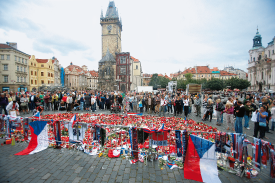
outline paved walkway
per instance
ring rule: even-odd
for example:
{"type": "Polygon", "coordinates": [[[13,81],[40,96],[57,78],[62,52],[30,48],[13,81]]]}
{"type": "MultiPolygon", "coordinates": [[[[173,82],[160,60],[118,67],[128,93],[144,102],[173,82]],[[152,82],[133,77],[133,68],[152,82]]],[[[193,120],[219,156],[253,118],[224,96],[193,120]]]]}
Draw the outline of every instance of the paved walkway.
{"type": "MultiPolygon", "coordinates": [[[[26,148],[28,144],[26,143],[16,143],[15,146],[8,145],[0,146],[0,182],[32,182],[36,183],[41,182],[117,182],[197,182],[195,181],[184,179],[183,170],[175,169],[171,170],[166,166],[164,170],[160,170],[157,161],[149,162],[147,166],[139,162],[133,165],[130,164],[129,161],[118,158],[112,159],[110,160],[106,158],[95,156],[90,156],[79,151],[68,150],[66,149],[61,150],[50,148],[33,155],[23,156],[15,156],[14,154],[26,148]]],[[[273,182],[267,175],[270,170],[266,169],[256,178],[252,179],[242,178],[224,171],[219,171],[220,180],[224,183],[253,182],[273,182]]],[[[211,122],[205,122],[210,125],[218,127],[221,130],[226,131],[224,126],[216,126],[214,120],[211,122]]],[[[273,144],[274,142],[274,138],[272,134],[266,134],[273,144]]],[[[253,129],[244,131],[249,135],[252,135],[253,129]]],[[[190,117],[197,121],[202,121],[194,115],[190,117]]],[[[97,111],[97,113],[109,113],[106,111],[97,111]]],[[[1,144],[3,141],[1,138],[0,140],[1,144]]]]}

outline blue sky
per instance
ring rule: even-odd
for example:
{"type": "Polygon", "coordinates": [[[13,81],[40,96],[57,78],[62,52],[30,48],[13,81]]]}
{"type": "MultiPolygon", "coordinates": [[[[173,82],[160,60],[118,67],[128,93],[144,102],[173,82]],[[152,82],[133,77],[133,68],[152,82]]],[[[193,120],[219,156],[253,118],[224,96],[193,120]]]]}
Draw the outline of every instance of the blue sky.
{"type": "MultiPolygon", "coordinates": [[[[122,35],[122,52],[131,52],[131,55],[141,61],[143,73],[155,73],[170,74],[189,67],[206,65],[222,68],[227,65],[231,65],[246,71],[249,50],[252,46],[252,41],[258,25],[264,47],[275,35],[275,14],[274,10],[275,1],[237,0],[228,1],[212,0],[172,0],[168,1],[162,0],[116,0],[115,4],[122,19],[123,28],[122,35]]],[[[102,0],[98,1],[92,0],[30,0],[26,1],[20,0],[0,0],[0,43],[11,42],[17,42],[19,50],[39,58],[46,58],[57,57],[63,67],[67,67],[71,61],[78,66],[87,65],[90,70],[98,70],[98,62],[101,58],[101,31],[100,20],[101,8],[105,16],[109,0],[102,0]]]]}

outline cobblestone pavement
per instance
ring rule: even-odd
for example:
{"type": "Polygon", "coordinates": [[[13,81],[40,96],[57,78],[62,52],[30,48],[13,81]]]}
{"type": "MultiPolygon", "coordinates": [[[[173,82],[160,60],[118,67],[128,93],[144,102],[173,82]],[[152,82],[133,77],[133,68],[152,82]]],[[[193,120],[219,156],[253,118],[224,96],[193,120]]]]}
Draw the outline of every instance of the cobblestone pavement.
{"type": "MultiPolygon", "coordinates": [[[[167,166],[162,170],[158,167],[158,161],[150,162],[146,165],[143,163],[130,164],[128,160],[124,160],[120,158],[110,159],[96,156],[90,156],[80,151],[69,150],[65,149],[61,150],[50,148],[33,155],[23,156],[15,156],[14,154],[21,151],[27,147],[27,143],[16,143],[15,146],[8,145],[0,146],[0,182],[34,182],[32,183],[45,182],[123,182],[197,182],[195,181],[184,179],[183,170],[177,169],[170,170],[167,166]]],[[[252,179],[242,178],[224,171],[219,171],[219,178],[223,183],[254,182],[272,182],[268,175],[269,170],[267,168],[255,178],[252,179]]],[[[217,127],[221,130],[226,131],[224,126],[216,126],[213,118],[212,122],[205,122],[210,125],[217,127]]],[[[266,134],[273,144],[274,142],[274,138],[272,134],[266,134]]],[[[192,114],[191,118],[197,121],[202,121],[193,114],[192,114]]],[[[253,129],[243,131],[250,135],[253,133],[253,129]]],[[[97,111],[97,113],[110,113],[106,111],[97,111]]],[[[1,144],[4,140],[0,140],[1,144]]],[[[47,113],[54,113],[52,112],[44,112],[47,113]]]]}

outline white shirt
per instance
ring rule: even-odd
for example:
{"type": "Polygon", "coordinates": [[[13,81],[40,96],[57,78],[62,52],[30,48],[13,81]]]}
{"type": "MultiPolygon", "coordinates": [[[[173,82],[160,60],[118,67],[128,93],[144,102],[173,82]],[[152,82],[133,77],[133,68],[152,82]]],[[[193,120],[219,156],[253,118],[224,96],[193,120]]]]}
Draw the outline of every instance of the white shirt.
{"type": "Polygon", "coordinates": [[[189,99],[187,99],[183,101],[184,105],[185,106],[189,106],[189,99]]]}
{"type": "Polygon", "coordinates": [[[166,104],[166,100],[161,98],[161,104],[160,102],[161,106],[165,106],[166,104]]]}

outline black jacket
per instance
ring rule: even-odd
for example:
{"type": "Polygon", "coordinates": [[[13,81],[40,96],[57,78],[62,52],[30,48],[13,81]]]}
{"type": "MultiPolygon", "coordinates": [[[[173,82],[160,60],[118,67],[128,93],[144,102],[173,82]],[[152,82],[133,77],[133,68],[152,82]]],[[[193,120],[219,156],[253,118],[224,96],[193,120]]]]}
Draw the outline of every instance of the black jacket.
{"type": "Polygon", "coordinates": [[[236,109],[236,116],[239,117],[244,117],[245,112],[245,108],[243,105],[242,107],[238,106],[234,109],[236,109]],[[237,111],[238,111],[238,112],[237,113],[237,111]]]}

